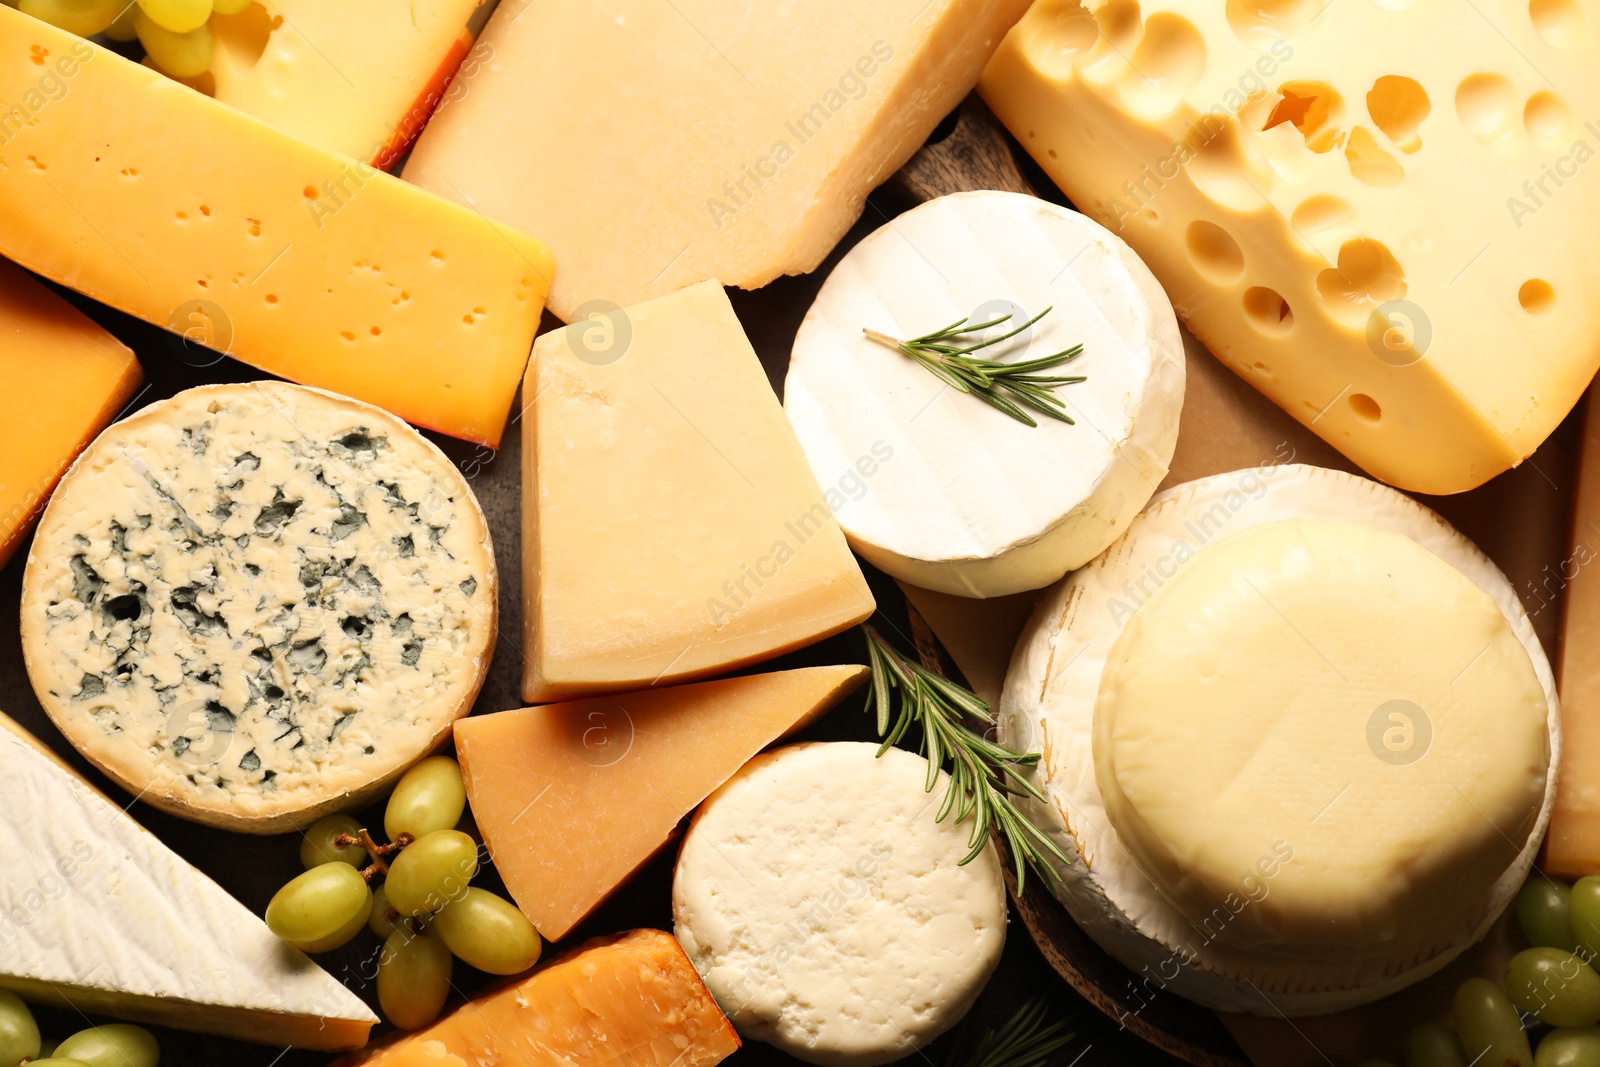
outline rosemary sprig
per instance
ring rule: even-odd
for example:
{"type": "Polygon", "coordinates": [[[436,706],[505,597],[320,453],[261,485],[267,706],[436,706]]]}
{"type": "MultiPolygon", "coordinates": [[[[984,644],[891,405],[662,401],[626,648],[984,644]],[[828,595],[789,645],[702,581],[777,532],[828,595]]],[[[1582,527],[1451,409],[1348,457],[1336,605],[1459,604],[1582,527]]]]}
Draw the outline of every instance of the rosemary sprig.
{"type": "Polygon", "coordinates": [[[1025,869],[1030,866],[1049,882],[1056,878],[1047,860],[1052,857],[1064,865],[1071,862],[1056,843],[1020,811],[1012,798],[1024,796],[1046,804],[1045,797],[1025,773],[1040,760],[1038,753],[1021,753],[997,743],[966,726],[965,717],[970,716],[987,726],[995,721],[986,700],[900,655],[872,626],[864,626],[872,678],[869,702],[876,712],[877,732],[884,738],[879,755],[900,741],[914,722],[922,727],[921,751],[930,764],[925,789],[933,791],[940,771],[948,760],[951,782],[935,818],[941,822],[953,812],[958,823],[971,817],[970,850],[960,863],[968,863],[981,854],[992,833],[1002,833],[1016,861],[1018,895],[1025,890],[1025,869]],[[893,709],[895,691],[899,694],[898,710],[893,709]]]}
{"type": "Polygon", "coordinates": [[[1052,1054],[1072,1041],[1076,1035],[1070,1027],[1070,1017],[1053,1016],[1050,997],[1040,996],[1025,1003],[998,1029],[987,1029],[974,1041],[975,1027],[969,1022],[961,1027],[946,1067],[1043,1067],[1052,1054]]]}
{"type": "Polygon", "coordinates": [[[1027,408],[1051,418],[1074,425],[1074,420],[1066,414],[1066,404],[1051,391],[1060,386],[1084,382],[1085,376],[1056,376],[1040,374],[1078,358],[1084,347],[1080,344],[1048,356],[1011,363],[974,357],[975,353],[1013,338],[1033,326],[1053,310],[1048,307],[1026,322],[988,340],[974,341],[972,336],[1010,321],[1011,313],[974,325],[967,317],[933,332],[903,341],[869,328],[862,330],[869,339],[897,350],[911,358],[955,390],[972,395],[1031,427],[1038,423],[1022,409],[1027,408]]]}

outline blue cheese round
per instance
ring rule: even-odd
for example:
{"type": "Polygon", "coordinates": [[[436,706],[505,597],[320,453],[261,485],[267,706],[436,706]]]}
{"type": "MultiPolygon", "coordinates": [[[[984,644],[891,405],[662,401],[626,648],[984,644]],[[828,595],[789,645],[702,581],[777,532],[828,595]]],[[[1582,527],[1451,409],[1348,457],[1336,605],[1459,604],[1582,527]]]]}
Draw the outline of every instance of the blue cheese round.
{"type": "Polygon", "coordinates": [[[400,420],[376,407],[298,385],[262,382],[193,388],[106,429],[65,475],[40,522],[23,577],[21,633],[27,671],[44,710],[86,758],[138,797],[175,815],[234,830],[273,834],[367,799],[442,742],[455,719],[468,711],[486,673],[496,621],[496,574],[487,524],[464,478],[440,451],[400,420]]]}

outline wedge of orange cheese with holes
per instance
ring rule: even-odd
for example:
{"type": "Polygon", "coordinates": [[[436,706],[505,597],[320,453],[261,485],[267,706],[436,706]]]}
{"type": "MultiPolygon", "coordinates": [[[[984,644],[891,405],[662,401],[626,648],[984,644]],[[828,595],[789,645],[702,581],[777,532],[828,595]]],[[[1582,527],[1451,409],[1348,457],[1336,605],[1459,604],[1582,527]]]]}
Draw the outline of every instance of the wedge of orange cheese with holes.
{"type": "Polygon", "coordinates": [[[1039,0],[1003,43],[979,84],[985,100],[1079,208],[1126,240],[1160,278],[1180,316],[1217,357],[1374,476],[1407,490],[1439,494],[1471,489],[1529,456],[1570,410],[1600,362],[1600,245],[1572,237],[1600,230],[1600,168],[1588,169],[1600,146],[1600,24],[1579,0],[1495,0],[1463,6],[1439,0],[1373,0],[1328,4],[1315,0],[1039,0]]]}
{"type": "Polygon", "coordinates": [[[272,374],[373,403],[423,427],[496,447],[527,359],[554,266],[548,250],[532,238],[345,157],[319,149],[63,30],[0,5],[0,103],[0,175],[0,254],[95,299],[193,340],[179,350],[186,362],[210,365],[226,354],[272,374]]]}

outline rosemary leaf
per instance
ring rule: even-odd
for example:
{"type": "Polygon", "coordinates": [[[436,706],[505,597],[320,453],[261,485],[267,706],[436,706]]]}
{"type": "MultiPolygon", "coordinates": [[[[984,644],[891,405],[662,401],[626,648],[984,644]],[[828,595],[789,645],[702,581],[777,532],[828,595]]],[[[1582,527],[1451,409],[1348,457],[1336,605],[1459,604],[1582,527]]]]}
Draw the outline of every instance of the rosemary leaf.
{"type": "Polygon", "coordinates": [[[970,1023],[962,1025],[946,1067],[1043,1067],[1051,1055],[1071,1042],[1077,1034],[1071,1029],[1071,1016],[1057,1016],[1048,997],[1041,996],[1028,1001],[997,1029],[986,1029],[980,1037],[975,1037],[976,1030],[970,1023]]]}
{"type": "Polygon", "coordinates": [[[863,626],[873,680],[869,700],[875,712],[878,732],[883,739],[878,755],[901,742],[914,723],[921,728],[921,751],[930,764],[925,788],[931,792],[937,784],[939,769],[949,769],[950,784],[935,817],[940,822],[953,815],[958,824],[971,818],[970,851],[961,864],[978,858],[992,835],[1003,835],[1016,863],[1017,893],[1025,891],[1026,870],[1030,867],[1049,882],[1057,877],[1049,862],[1071,863],[1054,840],[1024,815],[1013,798],[1026,798],[1043,803],[1046,799],[1026,773],[1039,761],[1039,754],[1018,752],[984,736],[967,725],[968,716],[987,728],[995,722],[990,707],[982,698],[899,654],[872,626],[863,626]]]}
{"type": "Polygon", "coordinates": [[[903,341],[872,329],[862,330],[869,339],[897,350],[912,359],[952,389],[974,396],[1028,426],[1039,425],[1023,408],[1072,425],[1075,421],[1066,414],[1066,404],[1050,390],[1087,380],[1085,376],[1049,376],[1036,373],[1066,364],[1082,354],[1082,344],[1047,356],[1012,363],[975,357],[975,353],[1012,339],[1034,325],[1053,309],[1047,308],[1025,322],[988,340],[972,340],[975,336],[1011,320],[1010,313],[979,323],[971,323],[967,317],[922,336],[903,341]]]}

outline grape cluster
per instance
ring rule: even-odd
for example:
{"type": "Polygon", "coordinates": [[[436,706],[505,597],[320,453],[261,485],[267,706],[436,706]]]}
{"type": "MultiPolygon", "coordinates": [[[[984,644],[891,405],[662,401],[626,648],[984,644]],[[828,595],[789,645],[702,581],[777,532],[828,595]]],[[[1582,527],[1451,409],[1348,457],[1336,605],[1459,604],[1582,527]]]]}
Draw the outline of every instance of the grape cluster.
{"type": "Polygon", "coordinates": [[[157,1067],[160,1057],[159,1045],[152,1033],[140,1027],[123,1024],[103,1025],[82,1030],[59,1042],[44,1039],[28,1007],[12,993],[0,990],[0,1067],[19,1067],[22,1063],[34,1067],[157,1067]]]}
{"type": "MultiPolygon", "coordinates": [[[[1515,907],[1518,923],[1531,947],[1515,954],[1507,963],[1500,985],[1483,978],[1467,979],[1457,990],[1453,1003],[1456,1031],[1429,1022],[1415,1027],[1407,1036],[1403,1056],[1406,1067],[1600,1067],[1600,975],[1592,965],[1600,951],[1600,877],[1587,877],[1570,886],[1535,872],[1520,892],[1515,907]],[[1535,1020],[1534,1030],[1542,1032],[1535,1053],[1523,1015],[1535,1020]]],[[[1393,1067],[1384,1060],[1367,1060],[1360,1067],[1393,1067]]]]}
{"type": "Polygon", "coordinates": [[[174,78],[188,80],[198,78],[211,68],[214,44],[210,21],[213,15],[232,15],[244,12],[255,0],[16,0],[16,6],[23,12],[65,30],[86,37],[102,34],[116,42],[140,41],[150,65],[174,78]]]}
{"type": "Polygon", "coordinates": [[[465,812],[466,796],[460,768],[452,758],[437,755],[421,762],[401,777],[385,810],[384,829],[392,844],[380,845],[355,819],[341,814],[322,819],[307,831],[299,853],[306,870],[280,889],[266,908],[265,923],[278,937],[307,953],[323,952],[344,946],[365,926],[383,941],[377,968],[377,993],[384,1015],[400,1029],[416,1030],[435,1020],[449,996],[454,958],[493,975],[513,975],[531,968],[540,955],[541,942],[531,923],[510,901],[469,884],[479,869],[479,847],[472,837],[455,828],[465,812]]]}

